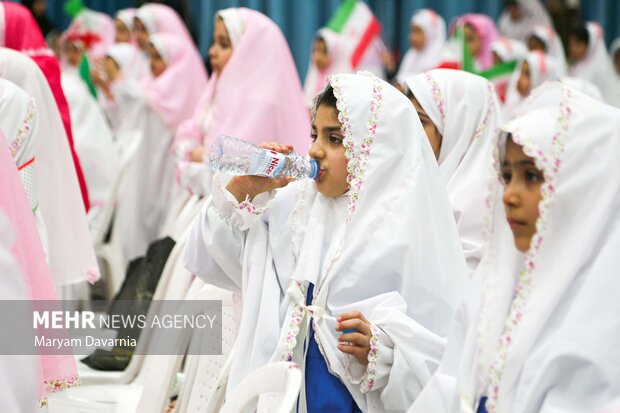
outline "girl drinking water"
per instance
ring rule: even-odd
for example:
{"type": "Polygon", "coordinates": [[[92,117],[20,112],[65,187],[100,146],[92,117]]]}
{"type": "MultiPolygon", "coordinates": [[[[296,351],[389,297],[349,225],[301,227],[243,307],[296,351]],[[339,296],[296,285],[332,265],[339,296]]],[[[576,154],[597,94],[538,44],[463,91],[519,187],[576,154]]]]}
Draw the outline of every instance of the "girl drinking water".
{"type": "MultiPolygon", "coordinates": [[[[227,389],[228,396],[248,373],[268,363],[285,359],[303,366],[305,380],[300,397],[299,411],[317,412],[334,411],[402,411],[412,402],[431,375],[443,350],[443,338],[466,279],[466,270],[447,196],[441,185],[436,163],[413,107],[398,90],[370,74],[330,76],[328,86],[317,98],[313,114],[310,156],[319,163],[320,171],[315,181],[308,180],[292,183],[289,178],[234,177],[227,182],[219,173],[213,179],[213,191],[194,224],[188,245],[188,255],[203,255],[210,263],[204,281],[241,294],[243,311],[227,389]]],[[[265,143],[264,148],[286,153],[292,146],[265,143]]]]}

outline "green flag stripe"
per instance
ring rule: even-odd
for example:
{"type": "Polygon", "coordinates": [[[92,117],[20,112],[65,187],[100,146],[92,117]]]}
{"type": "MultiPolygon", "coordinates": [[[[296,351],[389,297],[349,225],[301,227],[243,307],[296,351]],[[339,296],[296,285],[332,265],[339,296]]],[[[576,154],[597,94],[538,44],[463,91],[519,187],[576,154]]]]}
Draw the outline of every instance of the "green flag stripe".
{"type": "Polygon", "coordinates": [[[488,80],[492,80],[497,77],[512,73],[517,67],[518,61],[514,60],[515,61],[510,61],[501,63],[494,66],[488,69],[477,73],[478,75],[487,79],[488,80]]]}
{"type": "Polygon", "coordinates": [[[357,0],[344,0],[344,1],[329,21],[327,25],[328,28],[336,32],[341,32],[341,31],[352,13],[356,5],[357,0]]]}

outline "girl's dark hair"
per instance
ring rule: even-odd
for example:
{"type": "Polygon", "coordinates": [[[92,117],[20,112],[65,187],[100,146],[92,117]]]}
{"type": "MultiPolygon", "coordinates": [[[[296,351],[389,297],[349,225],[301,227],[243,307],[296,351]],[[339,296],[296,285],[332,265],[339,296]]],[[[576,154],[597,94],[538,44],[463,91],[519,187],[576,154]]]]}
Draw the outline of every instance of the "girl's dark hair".
{"type": "Polygon", "coordinates": [[[331,108],[337,109],[337,100],[334,94],[333,89],[331,85],[327,85],[324,91],[316,96],[316,100],[315,109],[318,109],[319,106],[324,105],[331,108]]]}
{"type": "Polygon", "coordinates": [[[586,44],[587,45],[589,44],[590,36],[588,31],[585,25],[581,24],[580,25],[574,26],[569,32],[569,37],[573,37],[577,39],[577,40],[586,44]]]}

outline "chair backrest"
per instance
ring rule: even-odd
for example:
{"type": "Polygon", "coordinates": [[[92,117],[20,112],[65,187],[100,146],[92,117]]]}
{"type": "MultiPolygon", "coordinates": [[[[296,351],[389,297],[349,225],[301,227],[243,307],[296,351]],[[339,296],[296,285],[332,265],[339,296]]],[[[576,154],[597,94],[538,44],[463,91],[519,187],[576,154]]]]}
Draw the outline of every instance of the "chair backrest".
{"type": "MultiPolygon", "coordinates": [[[[225,383],[227,379],[225,372],[226,361],[231,357],[239,326],[239,312],[234,305],[232,292],[213,286],[205,284],[203,288],[207,294],[207,299],[216,300],[222,300],[222,355],[191,355],[187,357],[185,371],[185,382],[177,403],[176,412],[188,413],[210,411],[209,409],[205,410],[206,406],[214,404],[218,407],[218,402],[213,402],[212,398],[225,395],[225,383]]],[[[191,345],[206,345],[204,335],[194,335],[191,340],[196,341],[191,345]]],[[[219,407],[211,410],[218,411],[219,407]]]]}
{"type": "Polygon", "coordinates": [[[222,408],[220,413],[247,413],[251,412],[264,413],[289,413],[294,410],[301,386],[302,380],[302,372],[296,364],[288,362],[278,362],[269,364],[253,371],[237,386],[222,408]]]}

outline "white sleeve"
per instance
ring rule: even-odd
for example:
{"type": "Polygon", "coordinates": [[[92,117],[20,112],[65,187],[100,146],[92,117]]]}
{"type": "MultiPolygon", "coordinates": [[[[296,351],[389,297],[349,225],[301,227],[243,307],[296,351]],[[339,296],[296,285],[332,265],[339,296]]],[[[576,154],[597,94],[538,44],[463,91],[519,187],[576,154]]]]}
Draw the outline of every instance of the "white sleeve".
{"type": "Polygon", "coordinates": [[[220,182],[220,176],[215,174],[212,193],[193,223],[185,253],[185,265],[188,269],[206,282],[222,288],[237,292],[241,292],[242,268],[242,261],[247,229],[259,223],[263,225],[262,218],[266,211],[268,202],[273,198],[275,191],[259,195],[251,202],[247,199],[240,203],[225,188],[220,182]]]}

